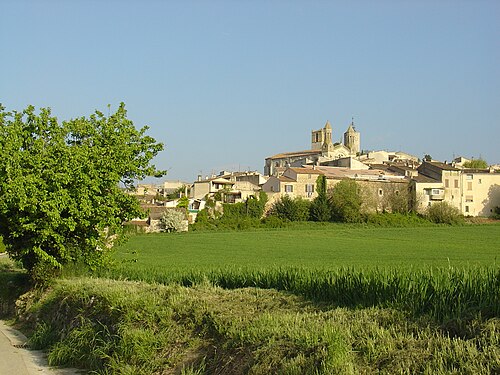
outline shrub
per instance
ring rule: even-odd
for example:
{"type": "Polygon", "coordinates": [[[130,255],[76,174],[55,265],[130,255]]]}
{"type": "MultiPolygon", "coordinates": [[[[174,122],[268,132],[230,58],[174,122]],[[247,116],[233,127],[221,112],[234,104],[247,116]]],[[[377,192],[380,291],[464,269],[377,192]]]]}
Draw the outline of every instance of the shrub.
{"type": "Polygon", "coordinates": [[[173,209],[169,209],[164,212],[160,220],[160,227],[164,230],[170,232],[175,232],[184,230],[186,226],[185,221],[185,214],[181,211],[173,209]]]}
{"type": "Polygon", "coordinates": [[[293,199],[288,196],[289,195],[285,195],[276,202],[275,202],[271,210],[271,215],[274,215],[281,219],[285,220],[294,221],[305,221],[309,220],[309,212],[310,202],[303,199],[299,197],[293,199]]]}
{"type": "Polygon", "coordinates": [[[460,212],[459,209],[445,201],[435,203],[428,207],[426,213],[427,218],[431,221],[435,223],[451,224],[458,224],[463,222],[463,217],[460,212]]]}
{"type": "Polygon", "coordinates": [[[500,206],[496,206],[493,211],[492,219],[493,218],[499,220],[500,220],[500,206]]]}

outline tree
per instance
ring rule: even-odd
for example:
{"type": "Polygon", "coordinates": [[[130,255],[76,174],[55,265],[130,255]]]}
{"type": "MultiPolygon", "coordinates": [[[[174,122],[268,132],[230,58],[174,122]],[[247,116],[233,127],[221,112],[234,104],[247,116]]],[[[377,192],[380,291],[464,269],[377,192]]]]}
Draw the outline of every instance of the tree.
{"type": "Polygon", "coordinates": [[[488,163],[484,160],[480,158],[481,159],[473,159],[469,161],[463,163],[463,167],[465,168],[478,169],[487,169],[488,167],[488,163]]]}
{"type": "Polygon", "coordinates": [[[441,201],[433,204],[427,208],[426,215],[429,220],[435,223],[450,224],[450,225],[455,224],[461,223],[463,221],[463,217],[460,212],[458,208],[445,201],[441,201]]]}
{"type": "Polygon", "coordinates": [[[48,108],[42,108],[37,115],[32,105],[21,112],[6,112],[4,107],[0,105],[0,231],[8,252],[34,275],[48,269],[54,270],[69,262],[81,259],[93,267],[99,264],[106,253],[106,237],[119,231],[126,220],[143,215],[136,197],[128,194],[120,187],[120,183],[126,188],[132,188],[134,181],[150,176],[160,176],[164,173],[149,163],[164,146],[145,134],[149,127],[137,130],[127,116],[125,106],[122,102],[116,112],[108,117],[97,111],[88,118],[82,117],[59,123],[48,108]]]}
{"type": "Polygon", "coordinates": [[[179,210],[173,209],[167,209],[162,215],[160,219],[160,228],[168,232],[176,232],[185,230],[187,228],[186,219],[186,213],[179,210]]]}
{"type": "Polygon", "coordinates": [[[330,200],[332,208],[332,217],[334,221],[349,222],[359,222],[361,219],[361,209],[362,201],[360,188],[356,182],[352,180],[342,180],[335,185],[331,190],[330,195],[330,200]]]}
{"type": "Polygon", "coordinates": [[[331,220],[331,209],[330,204],[328,201],[326,183],[326,177],[323,175],[319,175],[316,181],[316,187],[317,195],[311,203],[310,210],[310,216],[313,221],[325,222],[331,220]]]}
{"type": "Polygon", "coordinates": [[[410,195],[408,186],[405,184],[400,184],[396,185],[392,184],[388,184],[385,188],[383,203],[383,208],[393,213],[406,214],[410,212],[410,195]]]}
{"type": "Polygon", "coordinates": [[[299,197],[292,199],[288,195],[284,195],[282,198],[275,202],[271,210],[271,215],[274,215],[284,220],[295,221],[305,221],[309,220],[309,209],[310,203],[307,201],[299,197]]]}

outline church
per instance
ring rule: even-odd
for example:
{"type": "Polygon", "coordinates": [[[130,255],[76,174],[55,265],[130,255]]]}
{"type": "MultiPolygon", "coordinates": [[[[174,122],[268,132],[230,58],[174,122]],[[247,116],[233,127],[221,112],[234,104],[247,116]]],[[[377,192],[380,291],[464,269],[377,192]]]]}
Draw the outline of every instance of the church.
{"type": "Polygon", "coordinates": [[[361,150],[360,145],[360,133],[355,130],[354,122],[351,122],[343,137],[344,143],[334,143],[332,140],[332,126],[328,120],[322,129],[311,131],[311,149],[303,151],[280,153],[265,159],[264,174],[268,176],[278,176],[288,167],[299,167],[303,165],[315,165],[346,157],[359,155],[361,150]]]}

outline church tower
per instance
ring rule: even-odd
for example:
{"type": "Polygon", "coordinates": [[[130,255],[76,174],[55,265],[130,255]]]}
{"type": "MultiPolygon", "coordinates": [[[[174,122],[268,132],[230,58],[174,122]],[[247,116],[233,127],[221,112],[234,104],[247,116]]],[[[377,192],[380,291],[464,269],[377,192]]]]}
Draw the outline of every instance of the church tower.
{"type": "Polygon", "coordinates": [[[327,121],[324,127],[324,128],[318,130],[312,131],[312,135],[311,148],[313,150],[322,150],[325,143],[332,142],[332,129],[331,125],[329,121],[327,121]]]}
{"type": "Polygon", "coordinates": [[[347,130],[344,134],[344,145],[348,148],[350,149],[351,153],[355,155],[359,153],[360,153],[360,133],[356,131],[354,126],[354,122],[352,121],[347,130]]]}

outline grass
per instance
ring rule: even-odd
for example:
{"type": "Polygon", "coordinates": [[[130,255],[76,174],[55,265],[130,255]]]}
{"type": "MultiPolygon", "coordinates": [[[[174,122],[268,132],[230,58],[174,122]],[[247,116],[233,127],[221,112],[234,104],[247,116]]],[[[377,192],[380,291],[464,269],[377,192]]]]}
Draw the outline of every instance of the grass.
{"type": "Polygon", "coordinates": [[[479,266],[490,266],[495,265],[500,255],[500,225],[438,226],[403,228],[356,227],[331,224],[319,226],[315,229],[296,230],[288,228],[284,229],[231,232],[199,232],[183,234],[155,234],[134,236],[126,243],[117,249],[116,258],[126,268],[163,272],[175,269],[190,268],[202,269],[232,267],[243,267],[253,269],[259,269],[273,267],[302,267],[314,269],[329,269],[342,267],[385,268],[411,268],[479,266]]]}
{"type": "Polygon", "coordinates": [[[96,374],[270,374],[481,374],[500,373],[500,268],[496,261],[499,251],[499,225],[421,226],[410,228],[386,228],[331,224],[305,225],[300,227],[268,230],[139,235],[117,248],[114,266],[88,278],[69,275],[44,291],[33,291],[18,302],[20,317],[34,332],[31,339],[34,346],[48,349],[50,364],[84,367],[96,374]]]}
{"type": "Polygon", "coordinates": [[[276,291],[253,288],[226,290],[205,284],[190,287],[83,278],[58,281],[49,291],[35,293],[31,299],[34,303],[25,305],[23,315],[31,322],[38,321],[32,340],[34,346],[49,347],[49,362],[54,365],[61,364],[86,367],[96,374],[158,374],[162,373],[201,374],[413,374],[490,374],[500,372],[500,320],[476,318],[470,322],[468,337],[453,336],[426,318],[416,319],[397,309],[376,307],[352,309],[321,306],[300,297],[276,291]]]}

